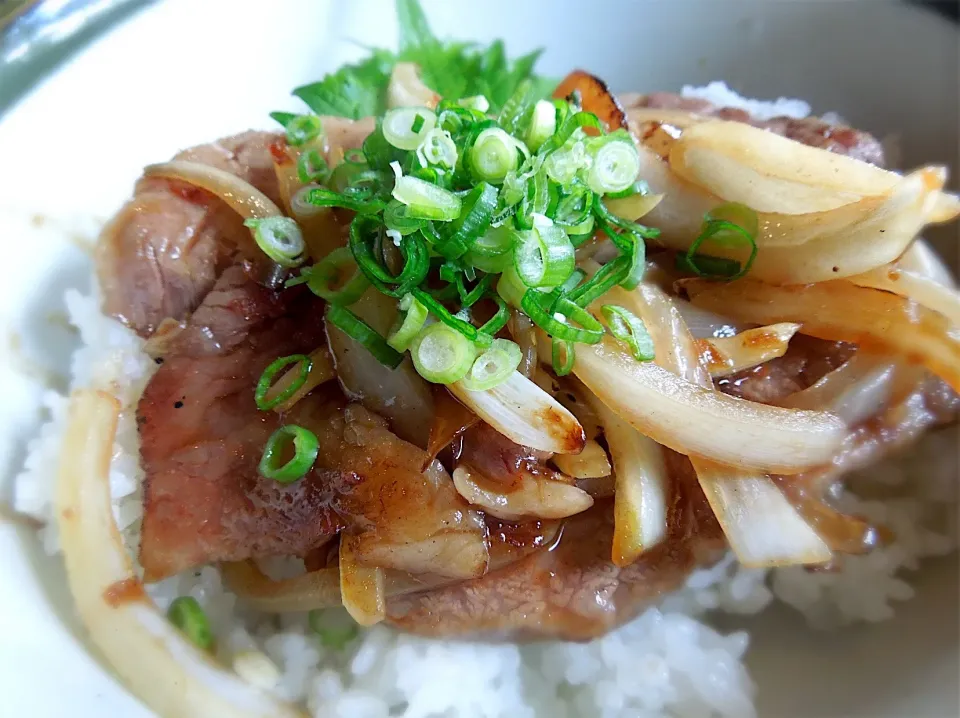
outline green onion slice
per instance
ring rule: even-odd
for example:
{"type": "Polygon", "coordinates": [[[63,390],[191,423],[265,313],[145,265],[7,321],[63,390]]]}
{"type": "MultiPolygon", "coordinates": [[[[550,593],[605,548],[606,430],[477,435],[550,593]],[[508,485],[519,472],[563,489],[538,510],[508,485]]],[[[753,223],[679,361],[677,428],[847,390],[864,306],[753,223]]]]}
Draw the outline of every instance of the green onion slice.
{"type": "Polygon", "coordinates": [[[489,100],[483,95],[476,95],[458,100],[458,104],[462,107],[482,113],[488,112],[490,108],[489,100]]]}
{"type": "Polygon", "coordinates": [[[428,317],[428,309],[411,294],[407,294],[400,300],[399,307],[404,314],[402,320],[398,321],[399,326],[388,336],[387,343],[398,352],[404,352],[409,348],[423,327],[428,317]]]}
{"type": "Polygon", "coordinates": [[[206,615],[195,598],[188,596],[182,596],[175,599],[170,605],[167,612],[167,616],[171,623],[179,630],[195,645],[202,650],[208,651],[213,647],[214,637],[210,624],[206,615]]]}
{"type": "Polygon", "coordinates": [[[339,193],[323,187],[311,187],[300,193],[303,202],[318,207],[341,207],[362,214],[375,214],[385,209],[385,203],[381,200],[374,198],[363,199],[343,193],[339,193]]]}
{"type": "Polygon", "coordinates": [[[643,321],[629,310],[617,305],[603,305],[601,309],[611,333],[618,340],[626,344],[635,358],[639,361],[649,361],[654,359],[655,354],[653,341],[643,321]]]}
{"type": "Polygon", "coordinates": [[[620,256],[604,265],[586,282],[567,293],[567,299],[582,307],[586,307],[615,286],[620,284],[629,273],[632,261],[629,256],[620,256]]]}
{"type": "Polygon", "coordinates": [[[389,110],[384,117],[382,127],[384,137],[392,146],[402,150],[416,150],[423,141],[426,135],[436,126],[438,116],[431,110],[424,107],[403,107],[389,110]]]}
{"type": "Polygon", "coordinates": [[[255,242],[268,257],[282,267],[290,268],[298,266],[303,263],[306,255],[306,246],[300,229],[295,220],[286,217],[248,218],[244,223],[246,227],[252,229],[255,242]]]}
{"type": "Polygon", "coordinates": [[[518,152],[528,153],[527,148],[501,128],[497,127],[491,127],[480,132],[469,151],[469,157],[471,172],[477,180],[494,184],[501,184],[509,172],[516,170],[519,162],[518,152]]]}
{"type": "Polygon", "coordinates": [[[468,308],[487,295],[493,282],[496,278],[495,275],[489,274],[485,276],[471,289],[467,289],[465,283],[463,274],[459,274],[454,280],[461,300],[461,304],[463,308],[468,308]]]}
{"type": "Polygon", "coordinates": [[[545,218],[536,220],[537,227],[521,234],[520,242],[515,251],[515,268],[520,278],[527,287],[552,287],[562,283],[570,276],[575,267],[575,258],[574,247],[564,231],[551,223],[547,224],[551,220],[545,218]]]}
{"type": "MultiPolygon", "coordinates": [[[[544,163],[544,168],[549,177],[561,185],[566,186],[573,182],[579,172],[585,169],[590,165],[591,159],[587,152],[584,142],[580,138],[575,141],[569,142],[558,150],[550,154],[544,163]]],[[[591,189],[596,190],[591,185],[591,189]]]]}
{"type": "Polygon", "coordinates": [[[330,169],[325,160],[317,149],[308,149],[300,153],[297,163],[297,170],[298,178],[301,184],[319,183],[323,183],[328,180],[330,173],[330,169]]]}
{"type": "Polygon", "coordinates": [[[499,278],[496,289],[498,295],[510,305],[514,307],[520,307],[524,295],[528,289],[520,277],[515,268],[512,264],[505,268],[499,276],[499,278]]]}
{"type": "Polygon", "coordinates": [[[350,337],[364,346],[378,361],[391,369],[395,369],[403,361],[403,356],[391,347],[382,336],[348,309],[335,305],[330,305],[327,311],[326,318],[350,337]]]}
{"type": "Polygon", "coordinates": [[[593,148],[592,162],[586,176],[587,185],[595,192],[601,194],[612,192],[620,192],[632,187],[640,170],[640,161],[638,152],[631,139],[622,139],[610,136],[601,138],[602,142],[595,144],[591,143],[593,148]]]}
{"type": "Polygon", "coordinates": [[[400,297],[424,281],[429,271],[429,257],[426,243],[419,234],[411,234],[401,238],[399,248],[404,260],[404,265],[400,273],[396,275],[391,274],[379,258],[376,249],[380,227],[375,219],[357,215],[351,223],[349,238],[349,247],[360,269],[371,283],[381,292],[394,297],[400,297]]]}
{"type": "Polygon", "coordinates": [[[572,370],[575,360],[575,343],[553,337],[551,347],[551,355],[552,365],[554,372],[558,377],[568,375],[572,370]]]}
{"type": "Polygon", "coordinates": [[[499,332],[508,322],[510,318],[510,311],[507,305],[502,298],[496,295],[491,295],[490,299],[497,304],[498,309],[495,315],[483,325],[479,328],[478,332],[481,337],[492,336],[499,332]]]}
{"type": "MultiPolygon", "coordinates": [[[[565,118],[555,134],[545,142],[538,152],[541,156],[546,156],[557,150],[567,143],[576,130],[584,128],[592,128],[602,133],[603,127],[596,115],[586,112],[577,112],[565,118]]],[[[562,103],[565,108],[567,103],[562,103]]]]}
{"type": "MultiPolygon", "coordinates": [[[[517,135],[523,120],[532,109],[535,98],[531,81],[527,79],[520,83],[514,92],[504,104],[497,118],[499,124],[503,129],[512,134],[517,135]]],[[[551,105],[551,113],[554,110],[551,105]]]]}
{"type": "Polygon", "coordinates": [[[456,194],[423,180],[412,176],[399,174],[399,165],[394,164],[395,172],[398,176],[392,194],[394,198],[408,207],[408,217],[419,219],[449,221],[457,218],[461,212],[461,200],[456,194]]]}
{"type": "Polygon", "coordinates": [[[423,167],[427,167],[431,165],[436,165],[450,169],[454,168],[457,164],[458,154],[457,148],[449,132],[440,128],[434,128],[425,134],[423,139],[417,149],[417,157],[423,167]]]}
{"type": "Polygon", "coordinates": [[[396,200],[391,200],[387,205],[383,213],[383,220],[384,224],[388,229],[396,231],[403,235],[412,234],[420,230],[424,224],[424,220],[409,217],[406,205],[396,200]]]}
{"type": "Polygon", "coordinates": [[[494,388],[508,379],[518,367],[522,359],[522,352],[517,344],[512,341],[501,339],[495,339],[490,346],[481,353],[473,363],[470,369],[461,381],[465,388],[472,391],[483,391],[494,388]]]}
{"type": "Polygon", "coordinates": [[[359,634],[359,626],[344,608],[312,609],[308,614],[308,622],[310,627],[317,635],[324,646],[335,651],[340,651],[359,634]]]}
{"type": "Polygon", "coordinates": [[[683,265],[689,270],[701,277],[721,279],[731,281],[740,278],[748,272],[756,258],[758,251],[755,235],[750,233],[749,229],[733,222],[721,219],[710,219],[708,215],[701,233],[692,244],[684,257],[683,265]],[[698,249],[707,239],[726,247],[737,244],[747,244],[751,247],[749,256],[743,265],[732,260],[725,262],[717,262],[719,258],[699,254],[698,249]],[[705,256],[710,258],[704,262],[705,256]]]}
{"type": "Polygon", "coordinates": [[[521,307],[534,323],[553,337],[568,341],[596,344],[601,341],[604,333],[603,326],[584,309],[565,297],[556,298],[550,294],[530,289],[523,296],[521,307]]]}
{"type": "Polygon", "coordinates": [[[267,366],[257,383],[254,396],[257,407],[262,411],[268,411],[286,401],[304,385],[312,368],[312,361],[309,356],[302,354],[296,354],[279,358],[267,366]],[[272,399],[268,400],[267,395],[278,373],[286,367],[300,362],[300,371],[291,385],[272,399]]]}
{"type": "Polygon", "coordinates": [[[322,133],[322,123],[320,117],[313,115],[298,115],[291,118],[285,125],[287,142],[292,146],[300,146],[317,138],[322,133]]]}
{"type": "Polygon", "coordinates": [[[443,384],[450,384],[458,381],[464,377],[470,369],[476,357],[475,345],[464,334],[444,323],[435,323],[425,328],[416,338],[411,349],[411,354],[415,367],[420,375],[429,382],[443,384]]]}
{"type": "Polygon", "coordinates": [[[442,323],[466,337],[470,341],[482,346],[489,345],[491,337],[482,333],[471,323],[453,314],[442,305],[438,300],[422,289],[414,289],[410,292],[427,308],[429,312],[438,318],[442,323]]]}
{"type": "Polygon", "coordinates": [[[462,208],[460,216],[451,223],[447,229],[448,238],[434,248],[446,257],[443,247],[447,242],[452,242],[455,247],[464,249],[456,256],[461,256],[471,244],[484,235],[490,227],[491,222],[497,203],[498,192],[495,187],[485,182],[481,182],[472,189],[462,200],[462,208]]]}
{"type": "Polygon", "coordinates": [[[295,425],[286,425],[274,432],[268,440],[259,465],[259,471],[262,476],[283,483],[291,483],[305,476],[313,465],[318,455],[319,443],[315,434],[305,428],[295,425]],[[283,456],[289,452],[292,442],[293,456],[286,463],[280,464],[283,456]]]}
{"type": "Polygon", "coordinates": [[[551,102],[544,100],[538,100],[534,106],[531,114],[530,123],[525,133],[524,138],[530,150],[535,152],[556,132],[556,111],[554,106],[551,102]]]}
{"type": "Polygon", "coordinates": [[[350,305],[358,300],[370,285],[370,282],[360,270],[351,250],[342,247],[331,251],[322,261],[302,271],[302,275],[307,275],[307,284],[311,291],[331,304],[350,305]]]}

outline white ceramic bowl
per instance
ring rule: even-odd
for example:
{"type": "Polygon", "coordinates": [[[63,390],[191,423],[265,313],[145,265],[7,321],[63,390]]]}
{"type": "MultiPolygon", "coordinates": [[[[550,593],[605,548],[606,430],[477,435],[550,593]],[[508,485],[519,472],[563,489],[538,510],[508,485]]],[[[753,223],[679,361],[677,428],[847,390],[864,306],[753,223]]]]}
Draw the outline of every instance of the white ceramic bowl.
{"type": "MultiPolygon", "coordinates": [[[[0,353],[0,463],[6,479],[17,469],[26,439],[39,421],[40,377],[64,373],[72,339],[57,320],[63,288],[85,285],[89,259],[77,245],[95,236],[97,225],[123,202],[143,165],[169,156],[179,148],[250,127],[269,127],[268,111],[297,107],[288,91],[365,52],[356,44],[392,46],[396,33],[391,0],[283,0],[268,4],[254,0],[171,0],[145,9],[106,34],[39,85],[0,122],[0,226],[5,254],[0,270],[0,328],[6,340],[0,353]]],[[[905,166],[936,160],[957,166],[958,33],[955,27],[924,10],[878,0],[839,2],[744,1],[644,2],[637,0],[490,0],[474,2],[424,2],[439,34],[485,41],[502,36],[514,55],[544,45],[541,71],[560,76],[573,66],[585,66],[618,89],[657,90],[724,79],[745,95],[770,98],[782,95],[808,99],[817,111],[838,110],[854,124],[880,135],[900,133],[905,166]]],[[[760,687],[760,715],[778,718],[821,716],[956,716],[960,714],[956,561],[952,559],[925,567],[915,578],[920,592],[890,623],[827,634],[811,632],[787,609],[775,609],[747,623],[755,639],[747,660],[760,687]]],[[[72,613],[58,562],[47,559],[29,531],[0,518],[0,714],[13,716],[112,715],[148,715],[89,652],[72,613]]]]}

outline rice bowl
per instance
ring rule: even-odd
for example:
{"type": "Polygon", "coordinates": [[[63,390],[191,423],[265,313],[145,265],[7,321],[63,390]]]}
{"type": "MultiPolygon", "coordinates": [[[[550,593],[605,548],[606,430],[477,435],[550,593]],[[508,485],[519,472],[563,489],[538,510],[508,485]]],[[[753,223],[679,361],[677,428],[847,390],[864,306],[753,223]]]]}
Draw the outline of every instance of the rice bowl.
{"type": "MultiPolygon", "coordinates": [[[[686,589],[632,624],[591,645],[553,644],[541,646],[438,645],[374,628],[339,658],[324,656],[308,638],[304,620],[284,619],[282,631],[266,639],[257,617],[244,614],[222,590],[216,574],[204,569],[200,575],[157,587],[156,600],[162,605],[177,595],[192,594],[200,598],[222,638],[222,657],[231,660],[257,643],[278,671],[276,690],[286,698],[306,698],[310,707],[329,700],[342,715],[379,714],[406,701],[408,715],[429,715],[453,697],[415,689],[425,676],[437,677],[443,665],[474,666],[474,670],[456,670],[460,690],[453,707],[466,712],[483,711],[496,716],[496,705],[519,704],[523,694],[534,713],[570,710],[573,714],[645,709],[654,715],[667,709],[681,714],[711,708],[728,715],[745,715],[750,710],[750,684],[739,662],[745,647],[745,635],[722,636],[674,611],[695,615],[716,607],[749,614],[772,600],[762,571],[742,569],[727,561],[691,576],[686,589]],[[619,656],[635,656],[643,650],[652,681],[639,685],[623,679],[635,677],[635,668],[619,656]],[[690,677],[711,671],[725,677],[723,689],[711,694],[690,677]],[[228,631],[232,616],[248,620],[247,628],[228,631]],[[331,669],[336,666],[346,667],[346,680],[331,669]],[[619,669],[625,672],[622,679],[606,680],[619,669]],[[393,686],[394,694],[378,692],[383,685],[393,686]],[[660,654],[650,646],[662,646],[671,653],[660,654]],[[477,679],[471,688],[463,676],[477,679]],[[396,649],[386,656],[385,646],[396,649]]],[[[897,580],[879,580],[898,565],[908,565],[920,555],[936,555],[950,550],[955,515],[944,524],[941,509],[950,509],[953,496],[945,491],[953,468],[947,467],[943,476],[923,471],[919,501],[904,501],[885,507],[847,497],[847,508],[891,524],[900,539],[899,548],[889,556],[882,551],[851,562],[865,573],[808,576],[798,569],[775,569],[771,582],[772,592],[820,622],[853,618],[879,620],[888,614],[888,599],[905,599],[909,590],[897,580]],[[868,576],[876,577],[878,589],[870,592],[870,601],[856,590],[868,576]],[[930,530],[916,530],[916,514],[929,514],[933,520],[930,530]]],[[[138,339],[99,316],[96,299],[71,291],[67,310],[89,348],[74,360],[74,376],[79,385],[115,389],[118,383],[131,393],[119,398],[129,408],[153,367],[140,354],[138,339]]],[[[135,496],[137,482],[136,462],[131,460],[131,416],[121,416],[120,445],[111,479],[114,496],[135,496]]],[[[53,453],[39,445],[31,453],[29,484],[39,488],[35,497],[24,497],[42,515],[53,475],[50,464],[53,453]]],[[[117,503],[116,517],[123,528],[136,524],[138,500],[117,503]]],[[[50,397],[49,408],[55,422],[44,430],[48,442],[58,434],[57,421],[63,419],[63,398],[50,397]]],[[[951,439],[932,437],[931,456],[950,446],[951,439]]],[[[271,683],[270,676],[257,678],[257,670],[236,666],[239,673],[250,669],[253,679],[271,683]]],[[[53,549],[56,537],[46,530],[43,539],[53,549]]],[[[891,468],[889,483],[896,485],[898,472],[891,468]]],[[[259,663],[260,672],[270,673],[269,664],[259,663]]]]}

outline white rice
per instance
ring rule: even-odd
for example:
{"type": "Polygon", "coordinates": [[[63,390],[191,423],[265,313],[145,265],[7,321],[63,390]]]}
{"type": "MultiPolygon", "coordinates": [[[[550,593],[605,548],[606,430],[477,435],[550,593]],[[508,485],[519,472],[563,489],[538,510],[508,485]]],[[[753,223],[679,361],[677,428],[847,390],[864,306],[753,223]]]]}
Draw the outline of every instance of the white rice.
{"type": "MultiPolygon", "coordinates": [[[[730,556],[715,566],[692,573],[684,587],[622,628],[589,643],[544,642],[522,645],[428,640],[401,634],[383,626],[364,631],[340,653],[326,649],[309,629],[305,615],[266,616],[246,609],[222,586],[217,570],[208,568],[174,577],[148,589],[162,609],[177,595],[192,595],[204,606],[217,637],[218,657],[248,680],[290,700],[302,702],[315,717],[354,718],[469,716],[524,718],[538,716],[628,716],[753,717],[754,686],[742,662],[749,638],[743,631],[724,636],[700,620],[709,610],[752,615],[778,599],[794,607],[817,626],[891,618],[895,602],[908,600],[914,592],[902,577],[903,569],[915,569],[921,557],[946,554],[957,547],[956,466],[951,463],[955,437],[942,433],[928,436],[910,459],[892,460],[851,484],[883,487],[884,500],[858,498],[851,492],[839,497],[841,507],[892,527],[898,540],[865,556],[845,558],[840,573],[810,573],[798,567],[768,571],[742,568],[730,556]]],[[[135,404],[155,366],[143,352],[141,339],[100,313],[98,299],[69,289],[65,298],[71,322],[79,329],[82,345],[72,360],[72,387],[99,387],[115,393],[124,405],[110,471],[115,515],[131,551],[138,545],[141,503],[135,404]]],[[[50,554],[60,551],[51,506],[67,397],[52,391],[43,400],[49,418],[29,446],[26,464],[15,485],[15,509],[45,522],[41,540],[50,554]]],[[[741,99],[719,82],[704,88],[683,90],[724,104],[741,106],[756,114],[808,114],[806,102],[782,99],[770,104],[741,99]]]]}

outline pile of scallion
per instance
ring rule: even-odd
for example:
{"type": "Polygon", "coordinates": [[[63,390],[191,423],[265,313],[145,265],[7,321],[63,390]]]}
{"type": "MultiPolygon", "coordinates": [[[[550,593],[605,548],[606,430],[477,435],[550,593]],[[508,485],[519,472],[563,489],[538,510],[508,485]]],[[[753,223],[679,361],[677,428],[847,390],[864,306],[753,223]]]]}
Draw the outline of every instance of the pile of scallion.
{"type": "MultiPolygon", "coordinates": [[[[632,139],[623,129],[608,134],[595,114],[579,110],[575,99],[537,100],[524,82],[496,115],[490,114],[485,96],[440,102],[436,109],[408,106],[387,111],[361,147],[330,171],[316,152],[303,152],[299,169],[303,182],[323,182],[303,195],[305,201],[318,207],[337,207],[354,211],[347,248],[337,250],[313,266],[304,267],[287,285],[304,284],[330,304],[327,318],[392,369],[409,350],[417,371],[429,382],[448,384],[461,381],[467,390],[487,390],[506,380],[516,369],[522,356],[516,343],[496,336],[509,320],[510,307],[520,309],[553,340],[553,369],[559,376],[569,373],[575,360],[575,345],[599,343],[606,330],[587,307],[616,284],[632,290],[639,283],[645,267],[644,239],[656,236],[656,231],[613,215],[604,204],[604,197],[625,197],[645,190],[637,180],[640,160],[632,139]],[[381,336],[348,309],[371,286],[398,300],[403,318],[388,337],[381,336]],[[575,250],[599,231],[609,237],[620,253],[591,277],[576,267],[575,250]],[[485,301],[489,318],[481,324],[474,316],[485,301]]],[[[304,247],[293,219],[279,219],[254,225],[257,242],[273,259],[290,267],[300,261],[304,247]]],[[[629,345],[638,361],[652,358],[642,321],[620,306],[604,306],[603,310],[612,334],[629,345]]],[[[310,143],[323,131],[319,117],[306,115],[287,120],[287,142],[298,147],[310,143]]]]}

